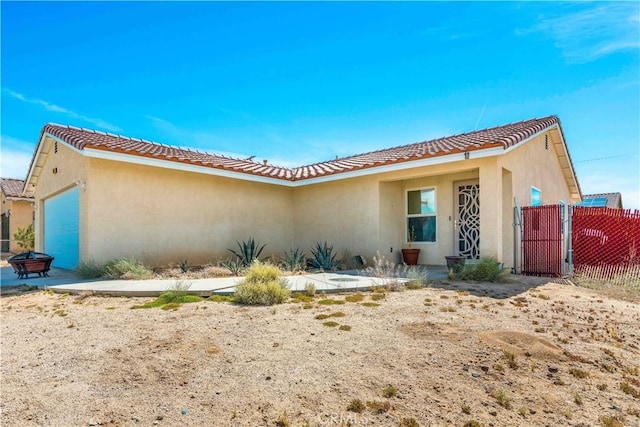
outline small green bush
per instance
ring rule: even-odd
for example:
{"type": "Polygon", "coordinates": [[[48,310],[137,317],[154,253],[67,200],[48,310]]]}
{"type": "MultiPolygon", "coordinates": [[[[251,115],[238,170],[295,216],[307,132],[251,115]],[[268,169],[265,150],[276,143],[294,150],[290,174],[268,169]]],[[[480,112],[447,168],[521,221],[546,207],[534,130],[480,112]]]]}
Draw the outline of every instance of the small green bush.
{"type": "Polygon", "coordinates": [[[94,261],[90,260],[88,261],[81,261],[78,265],[76,269],[76,275],[83,279],[87,279],[98,278],[104,275],[104,266],[94,261]]]}
{"type": "Polygon", "coordinates": [[[408,268],[407,273],[407,278],[410,280],[405,284],[405,288],[411,290],[422,289],[425,285],[427,281],[427,272],[423,272],[418,267],[413,266],[408,268]]]}
{"type": "Polygon", "coordinates": [[[104,277],[111,279],[139,280],[150,279],[153,275],[152,270],[141,262],[131,258],[122,258],[109,262],[104,268],[104,277]]]}
{"type": "Polygon", "coordinates": [[[165,306],[170,305],[166,309],[178,307],[180,304],[187,303],[199,302],[203,300],[202,297],[195,295],[177,295],[172,291],[168,291],[163,293],[158,297],[152,301],[146,303],[142,305],[133,306],[132,308],[136,309],[145,308],[154,308],[158,307],[165,308],[165,306]]]}
{"type": "Polygon", "coordinates": [[[467,264],[461,272],[457,276],[458,279],[465,280],[472,280],[480,282],[493,282],[500,281],[503,276],[503,271],[500,264],[494,258],[488,257],[483,257],[475,264],[467,264]]]}
{"type": "Polygon", "coordinates": [[[290,293],[286,279],[281,277],[281,271],[278,267],[255,260],[250,266],[244,279],[236,285],[235,299],[239,304],[258,305],[270,305],[284,303],[288,298],[290,293]]]}
{"type": "Polygon", "coordinates": [[[18,228],[14,234],[14,238],[17,242],[19,246],[23,249],[27,251],[33,250],[35,246],[35,234],[34,229],[32,223],[28,226],[23,228],[18,228]]]}
{"type": "Polygon", "coordinates": [[[134,309],[160,307],[165,310],[176,309],[182,304],[185,303],[199,302],[203,300],[202,297],[195,295],[188,295],[188,291],[191,285],[190,282],[177,281],[156,299],[142,305],[133,306],[134,309]]]}

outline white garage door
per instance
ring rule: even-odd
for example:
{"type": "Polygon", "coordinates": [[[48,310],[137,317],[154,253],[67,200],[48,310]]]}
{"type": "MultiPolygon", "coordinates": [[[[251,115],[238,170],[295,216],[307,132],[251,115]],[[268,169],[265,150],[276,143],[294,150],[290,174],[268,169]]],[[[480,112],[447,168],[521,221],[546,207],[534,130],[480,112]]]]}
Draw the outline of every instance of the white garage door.
{"type": "Polygon", "coordinates": [[[79,195],[78,186],[45,200],[44,205],[44,252],[54,257],[53,266],[68,269],[72,269],[76,268],[79,260],[79,195]]]}

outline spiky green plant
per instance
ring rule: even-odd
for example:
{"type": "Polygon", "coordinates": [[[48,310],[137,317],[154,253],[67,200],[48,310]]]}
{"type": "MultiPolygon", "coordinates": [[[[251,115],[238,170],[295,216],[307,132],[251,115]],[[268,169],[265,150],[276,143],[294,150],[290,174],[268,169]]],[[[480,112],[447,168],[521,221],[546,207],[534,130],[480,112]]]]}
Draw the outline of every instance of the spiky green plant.
{"type": "Polygon", "coordinates": [[[309,267],[316,269],[329,270],[335,270],[339,267],[339,263],[336,259],[336,255],[333,251],[333,245],[329,245],[325,240],[324,244],[317,242],[315,248],[311,249],[312,256],[313,257],[307,260],[309,267]]]}
{"type": "Polygon", "coordinates": [[[294,272],[301,271],[305,269],[305,255],[303,251],[298,248],[294,248],[284,252],[283,257],[282,265],[285,270],[294,272]]]}
{"type": "Polygon", "coordinates": [[[227,259],[229,260],[224,260],[219,263],[222,267],[226,268],[230,271],[233,276],[238,276],[242,275],[243,271],[244,271],[245,267],[238,259],[232,260],[234,259],[227,259]]]}
{"type": "Polygon", "coordinates": [[[254,260],[258,260],[260,255],[267,244],[260,245],[254,238],[250,236],[248,240],[241,243],[236,241],[238,246],[239,250],[238,252],[232,249],[227,249],[231,252],[237,257],[242,265],[246,267],[250,266],[254,260]]]}

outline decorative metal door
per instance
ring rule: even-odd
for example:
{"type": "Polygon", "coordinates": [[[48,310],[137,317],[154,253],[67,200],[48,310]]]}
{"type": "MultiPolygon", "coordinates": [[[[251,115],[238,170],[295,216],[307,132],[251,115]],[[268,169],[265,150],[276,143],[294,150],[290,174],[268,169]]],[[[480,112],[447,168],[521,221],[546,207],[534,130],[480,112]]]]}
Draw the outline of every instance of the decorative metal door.
{"type": "Polygon", "coordinates": [[[479,181],[475,180],[473,181],[458,182],[453,185],[457,196],[455,203],[455,249],[457,255],[466,257],[468,259],[478,259],[480,255],[479,242],[480,244],[480,230],[479,181]]]}

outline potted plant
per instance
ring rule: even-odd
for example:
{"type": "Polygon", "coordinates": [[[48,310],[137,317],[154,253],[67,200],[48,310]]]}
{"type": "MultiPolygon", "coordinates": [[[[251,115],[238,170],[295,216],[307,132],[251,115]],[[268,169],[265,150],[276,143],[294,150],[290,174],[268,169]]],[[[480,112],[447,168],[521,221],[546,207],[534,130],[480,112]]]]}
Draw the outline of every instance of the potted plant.
{"type": "Polygon", "coordinates": [[[407,237],[408,247],[407,249],[402,249],[403,262],[408,265],[417,265],[420,251],[420,249],[412,247],[413,243],[415,240],[415,231],[413,226],[411,226],[407,237]]]}
{"type": "Polygon", "coordinates": [[[453,270],[453,272],[457,274],[461,272],[465,265],[465,263],[466,257],[462,256],[459,256],[453,255],[451,256],[445,256],[446,263],[449,270],[453,270]]]}

